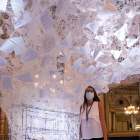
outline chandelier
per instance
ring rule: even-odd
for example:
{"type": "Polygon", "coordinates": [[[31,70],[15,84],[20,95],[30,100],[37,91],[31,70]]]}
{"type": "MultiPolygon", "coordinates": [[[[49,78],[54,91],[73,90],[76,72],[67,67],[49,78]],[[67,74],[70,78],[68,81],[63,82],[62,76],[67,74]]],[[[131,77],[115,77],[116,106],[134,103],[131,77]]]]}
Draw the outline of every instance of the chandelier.
{"type": "Polygon", "coordinates": [[[139,106],[138,108],[134,108],[136,107],[132,105],[131,102],[131,97],[132,99],[131,95],[131,91],[129,89],[130,93],[130,106],[126,107],[128,108],[123,108],[125,109],[125,113],[128,114],[137,114],[139,109],[139,106]]]}
{"type": "Polygon", "coordinates": [[[131,105],[126,108],[123,109],[125,109],[125,113],[128,114],[137,114],[139,109],[139,106],[138,108],[134,108],[136,107],[134,106],[131,104],[129,104],[131,105]]]}

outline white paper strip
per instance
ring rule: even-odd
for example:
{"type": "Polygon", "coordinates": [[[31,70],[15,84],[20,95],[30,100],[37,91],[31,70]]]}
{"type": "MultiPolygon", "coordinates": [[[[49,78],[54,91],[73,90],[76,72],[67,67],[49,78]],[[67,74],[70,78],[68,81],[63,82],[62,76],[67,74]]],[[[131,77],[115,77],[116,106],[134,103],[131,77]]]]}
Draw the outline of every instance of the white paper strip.
{"type": "Polygon", "coordinates": [[[25,43],[24,42],[23,37],[13,37],[15,38],[10,38],[10,41],[18,46],[14,48],[14,51],[16,55],[22,54],[25,53],[26,49],[25,43]]]}
{"type": "Polygon", "coordinates": [[[55,47],[56,46],[54,37],[51,35],[44,37],[43,41],[42,42],[42,46],[45,54],[47,54],[51,52],[55,47]]]}
{"type": "Polygon", "coordinates": [[[7,40],[0,48],[0,50],[6,52],[10,53],[18,46],[16,45],[9,40],[7,40]]]}
{"type": "Polygon", "coordinates": [[[127,58],[119,64],[121,65],[121,66],[125,68],[129,68],[133,66],[133,63],[129,60],[131,59],[127,58]]]}
{"type": "Polygon", "coordinates": [[[71,45],[72,36],[71,38],[71,31],[66,38],[61,42],[60,42],[59,46],[61,47],[62,46],[66,47],[70,47],[71,45]]]}
{"type": "Polygon", "coordinates": [[[7,60],[1,57],[0,58],[0,66],[4,66],[7,65],[7,60]]]}
{"type": "Polygon", "coordinates": [[[80,83],[76,85],[75,92],[75,94],[79,94],[82,93],[82,82],[80,82],[80,83]]]}
{"type": "Polygon", "coordinates": [[[119,58],[122,51],[121,49],[121,51],[115,50],[111,50],[110,52],[112,53],[115,59],[118,59],[119,58]]]}
{"type": "Polygon", "coordinates": [[[54,57],[50,55],[46,55],[43,59],[41,63],[41,67],[42,69],[46,67],[45,66],[49,64],[54,58],[54,57]]]}
{"type": "Polygon", "coordinates": [[[79,58],[79,59],[74,62],[74,64],[69,68],[76,68],[81,67],[82,63],[82,58],[79,58]]]}
{"type": "Polygon", "coordinates": [[[21,62],[23,63],[34,60],[35,59],[39,56],[39,52],[32,47],[29,47],[27,51],[23,57],[22,56],[21,62]]]}
{"type": "Polygon", "coordinates": [[[47,32],[51,27],[53,23],[53,20],[49,15],[47,11],[42,12],[39,16],[38,14],[38,18],[41,24],[47,32]]]}
{"type": "Polygon", "coordinates": [[[126,39],[127,43],[127,46],[130,47],[134,45],[134,42],[135,44],[138,40],[139,39],[134,39],[128,38],[126,39]]]}
{"type": "Polygon", "coordinates": [[[121,41],[123,41],[125,38],[125,31],[127,28],[127,24],[124,24],[122,28],[120,28],[117,32],[116,30],[115,36],[117,36],[117,38],[121,41]]]}
{"type": "Polygon", "coordinates": [[[23,74],[16,77],[16,79],[22,82],[33,82],[33,80],[34,82],[33,77],[30,71],[28,72],[23,74]]]}
{"type": "Polygon", "coordinates": [[[94,34],[98,34],[97,33],[99,26],[99,21],[93,21],[95,22],[91,22],[86,25],[86,27],[90,29],[94,34]]]}
{"type": "Polygon", "coordinates": [[[106,63],[108,64],[101,63],[103,62],[98,61],[96,67],[103,67],[108,66],[112,64],[111,62],[106,63]]]}
{"type": "Polygon", "coordinates": [[[67,61],[72,53],[74,52],[72,51],[71,51],[64,57],[60,57],[62,58],[57,59],[58,62],[63,63],[67,61]]]}
{"type": "Polygon", "coordinates": [[[107,0],[102,10],[97,16],[99,18],[106,18],[110,16],[113,16],[117,11],[117,7],[115,6],[111,3],[109,2],[111,1],[107,0]]]}
{"type": "Polygon", "coordinates": [[[96,70],[94,66],[92,65],[90,65],[86,70],[82,71],[81,72],[81,73],[86,74],[90,74],[96,70]]]}
{"type": "Polygon", "coordinates": [[[130,0],[130,12],[127,14],[126,14],[129,18],[133,18],[136,14],[136,13],[134,9],[132,1],[130,0]]]}
{"type": "Polygon", "coordinates": [[[1,75],[2,89],[2,91],[12,91],[13,90],[12,81],[12,76],[10,75],[1,75]]]}
{"type": "Polygon", "coordinates": [[[78,54],[89,54],[90,53],[90,49],[89,40],[85,45],[84,47],[76,47],[78,54]]]}
{"type": "Polygon", "coordinates": [[[17,29],[27,24],[32,21],[31,16],[30,18],[30,13],[25,10],[21,17],[19,19],[16,23],[14,27],[16,29],[17,29]]]}

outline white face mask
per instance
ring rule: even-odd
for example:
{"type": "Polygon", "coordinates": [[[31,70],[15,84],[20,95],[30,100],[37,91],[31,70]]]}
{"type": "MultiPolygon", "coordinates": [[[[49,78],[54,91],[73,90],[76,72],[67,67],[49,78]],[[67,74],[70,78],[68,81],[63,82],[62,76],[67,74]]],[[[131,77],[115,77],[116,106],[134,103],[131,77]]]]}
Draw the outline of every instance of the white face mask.
{"type": "Polygon", "coordinates": [[[86,93],[86,97],[88,100],[92,100],[94,97],[94,93],[90,92],[88,92],[86,93]]]}

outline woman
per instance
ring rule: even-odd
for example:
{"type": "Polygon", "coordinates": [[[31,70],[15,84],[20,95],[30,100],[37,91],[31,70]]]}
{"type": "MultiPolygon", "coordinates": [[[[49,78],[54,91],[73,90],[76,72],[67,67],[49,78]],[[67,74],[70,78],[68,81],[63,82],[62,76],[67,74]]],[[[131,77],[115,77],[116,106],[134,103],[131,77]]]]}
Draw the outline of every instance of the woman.
{"type": "Polygon", "coordinates": [[[98,97],[96,92],[94,88],[90,86],[87,86],[89,87],[85,90],[84,101],[83,105],[81,105],[80,110],[81,120],[80,129],[79,140],[81,140],[81,137],[84,140],[107,140],[107,134],[106,125],[104,117],[104,110],[99,98],[98,97]]]}

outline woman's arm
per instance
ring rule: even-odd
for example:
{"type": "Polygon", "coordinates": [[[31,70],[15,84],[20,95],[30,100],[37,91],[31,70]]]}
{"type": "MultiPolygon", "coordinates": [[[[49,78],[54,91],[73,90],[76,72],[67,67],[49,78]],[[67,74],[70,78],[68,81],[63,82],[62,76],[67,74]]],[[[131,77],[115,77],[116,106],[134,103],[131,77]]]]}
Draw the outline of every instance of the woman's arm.
{"type": "Polygon", "coordinates": [[[107,140],[107,132],[105,119],[104,114],[104,109],[101,102],[98,102],[99,111],[100,119],[103,131],[104,139],[105,140],[107,140]]]}
{"type": "MultiPolygon", "coordinates": [[[[81,132],[81,122],[80,121],[79,140],[81,140],[82,137],[82,132],[81,132]]],[[[80,114],[81,114],[82,105],[80,106],[80,114]]],[[[80,120],[81,121],[81,120],[80,120]]]]}

